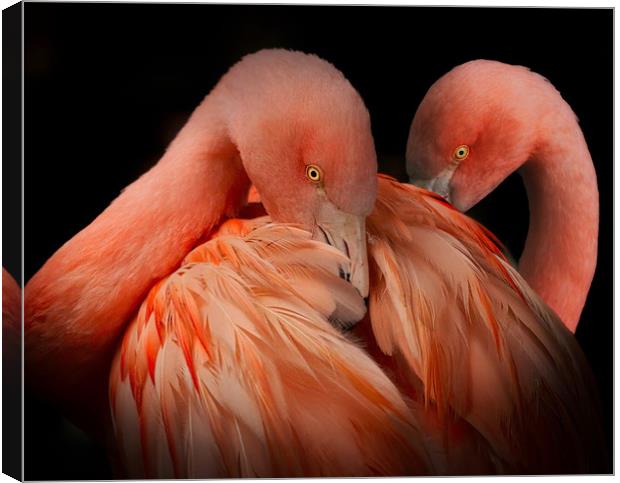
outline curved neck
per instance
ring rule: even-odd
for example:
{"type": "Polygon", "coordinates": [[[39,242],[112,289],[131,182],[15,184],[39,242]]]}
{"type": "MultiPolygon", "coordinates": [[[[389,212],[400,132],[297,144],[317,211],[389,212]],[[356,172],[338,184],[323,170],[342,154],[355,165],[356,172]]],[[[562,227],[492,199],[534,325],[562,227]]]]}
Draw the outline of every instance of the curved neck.
{"type": "Polygon", "coordinates": [[[575,331],[592,281],[596,265],[599,215],[598,191],[595,170],[585,140],[572,111],[560,112],[545,131],[548,135],[529,161],[522,166],[521,170],[528,196],[530,211],[530,224],[523,254],[519,263],[519,269],[525,279],[547,304],[551,306],[571,331],[575,331]]]}
{"type": "MultiPolygon", "coordinates": [[[[250,184],[234,145],[229,140],[222,122],[211,116],[206,100],[196,110],[157,165],[124,190],[100,216],[57,251],[28,283],[25,289],[25,352],[27,379],[38,393],[62,405],[70,412],[92,407],[81,399],[98,398],[94,393],[105,393],[108,367],[118,339],[131,316],[152,286],[175,269],[190,249],[225,217],[234,215],[245,202],[250,184]],[[87,386],[96,384],[98,388],[90,390],[87,386]]],[[[82,418],[77,414],[78,421],[89,423],[89,414],[82,418]]]]}

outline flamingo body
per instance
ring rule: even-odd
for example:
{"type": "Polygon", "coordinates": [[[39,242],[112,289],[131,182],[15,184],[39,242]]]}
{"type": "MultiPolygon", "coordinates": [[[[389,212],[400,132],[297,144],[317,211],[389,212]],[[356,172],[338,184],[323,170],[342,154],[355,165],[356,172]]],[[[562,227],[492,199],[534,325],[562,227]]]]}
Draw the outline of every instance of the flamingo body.
{"type": "Polygon", "coordinates": [[[259,220],[251,221],[233,220],[226,222],[214,238],[190,253],[179,270],[152,289],[127,332],[113,366],[110,382],[110,398],[118,439],[130,477],[200,478],[217,477],[365,476],[427,473],[430,465],[423,442],[425,438],[399,392],[370,357],[333,326],[334,316],[343,322],[362,319],[366,309],[360,295],[338,275],[338,267],[347,260],[342,253],[322,243],[312,241],[308,232],[259,220]]]}
{"type": "Polygon", "coordinates": [[[402,391],[414,400],[413,411],[444,444],[448,473],[567,473],[596,472],[605,458],[597,392],[590,369],[577,342],[554,313],[533,291],[505,259],[484,228],[428,191],[380,177],[378,199],[368,222],[371,287],[369,308],[371,328],[360,328],[371,352],[402,391]]]}
{"type": "Polygon", "coordinates": [[[427,191],[380,176],[377,205],[368,220],[371,292],[369,317],[355,327],[352,338],[345,337],[328,322],[340,303],[354,319],[365,312],[358,299],[336,275],[339,253],[308,240],[308,234],[260,221],[228,221],[222,234],[188,255],[182,268],[151,293],[128,332],[114,366],[110,382],[112,407],[127,461],[133,462],[135,474],[161,477],[359,475],[466,474],[564,473],[595,472],[602,460],[602,435],[592,375],[578,345],[556,316],[509,265],[486,230],[427,191]]]}

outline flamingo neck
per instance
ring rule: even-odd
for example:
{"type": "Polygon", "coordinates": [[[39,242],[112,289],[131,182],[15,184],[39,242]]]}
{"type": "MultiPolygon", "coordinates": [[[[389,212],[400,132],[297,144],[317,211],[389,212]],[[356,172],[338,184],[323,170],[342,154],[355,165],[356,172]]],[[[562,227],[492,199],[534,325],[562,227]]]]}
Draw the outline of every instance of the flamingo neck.
{"type": "Polygon", "coordinates": [[[35,391],[57,402],[70,412],[79,412],[84,403],[76,393],[91,401],[96,398],[86,386],[97,384],[96,392],[105,394],[108,368],[118,339],[127,323],[151,287],[178,267],[185,255],[225,217],[234,215],[244,203],[250,184],[235,148],[228,138],[222,122],[206,115],[205,102],[195,112],[161,159],[154,167],[125,189],[117,199],[89,225],[59,249],[27,284],[25,291],[25,324],[26,366],[35,391]]]}
{"type": "Polygon", "coordinates": [[[572,111],[566,106],[568,112],[560,110],[546,129],[547,136],[530,160],[522,166],[521,171],[528,195],[530,214],[530,223],[524,250],[519,263],[520,272],[531,286],[555,311],[571,331],[575,332],[593,278],[596,265],[599,215],[598,191],[595,170],[585,140],[572,111]]]}

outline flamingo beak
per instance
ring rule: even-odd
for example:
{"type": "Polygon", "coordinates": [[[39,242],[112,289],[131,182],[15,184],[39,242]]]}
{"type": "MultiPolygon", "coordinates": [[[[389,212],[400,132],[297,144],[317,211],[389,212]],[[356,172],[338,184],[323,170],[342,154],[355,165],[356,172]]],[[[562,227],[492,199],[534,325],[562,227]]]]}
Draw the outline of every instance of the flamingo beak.
{"type": "Polygon", "coordinates": [[[425,179],[421,178],[416,178],[410,177],[410,183],[426,190],[432,191],[446,199],[450,203],[452,203],[451,196],[451,182],[459,163],[452,163],[434,177],[425,179]]]}
{"type": "Polygon", "coordinates": [[[450,187],[450,178],[439,176],[434,178],[428,179],[420,179],[410,178],[410,183],[421,188],[431,191],[439,195],[451,204],[450,187]]]}
{"type": "Polygon", "coordinates": [[[324,201],[321,205],[317,219],[317,228],[314,234],[314,239],[324,242],[339,249],[350,259],[350,266],[340,266],[340,276],[352,284],[364,299],[369,295],[369,280],[366,238],[365,216],[356,215],[339,210],[335,205],[328,201],[324,201]]]}

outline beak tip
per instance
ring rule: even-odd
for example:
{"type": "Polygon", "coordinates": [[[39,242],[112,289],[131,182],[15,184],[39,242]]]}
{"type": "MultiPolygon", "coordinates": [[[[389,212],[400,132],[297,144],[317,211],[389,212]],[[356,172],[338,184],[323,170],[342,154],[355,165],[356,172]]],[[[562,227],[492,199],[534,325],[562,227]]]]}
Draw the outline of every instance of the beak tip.
{"type": "Polygon", "coordinates": [[[365,266],[355,272],[350,281],[357,290],[362,298],[366,299],[369,294],[369,281],[368,272],[365,266]]]}
{"type": "Polygon", "coordinates": [[[365,216],[343,212],[329,203],[324,206],[325,212],[317,220],[318,230],[314,234],[315,239],[323,241],[341,251],[349,260],[350,264],[346,269],[340,268],[340,276],[346,274],[346,279],[352,286],[356,288],[362,298],[366,298],[369,293],[369,278],[366,239],[365,216]]]}

